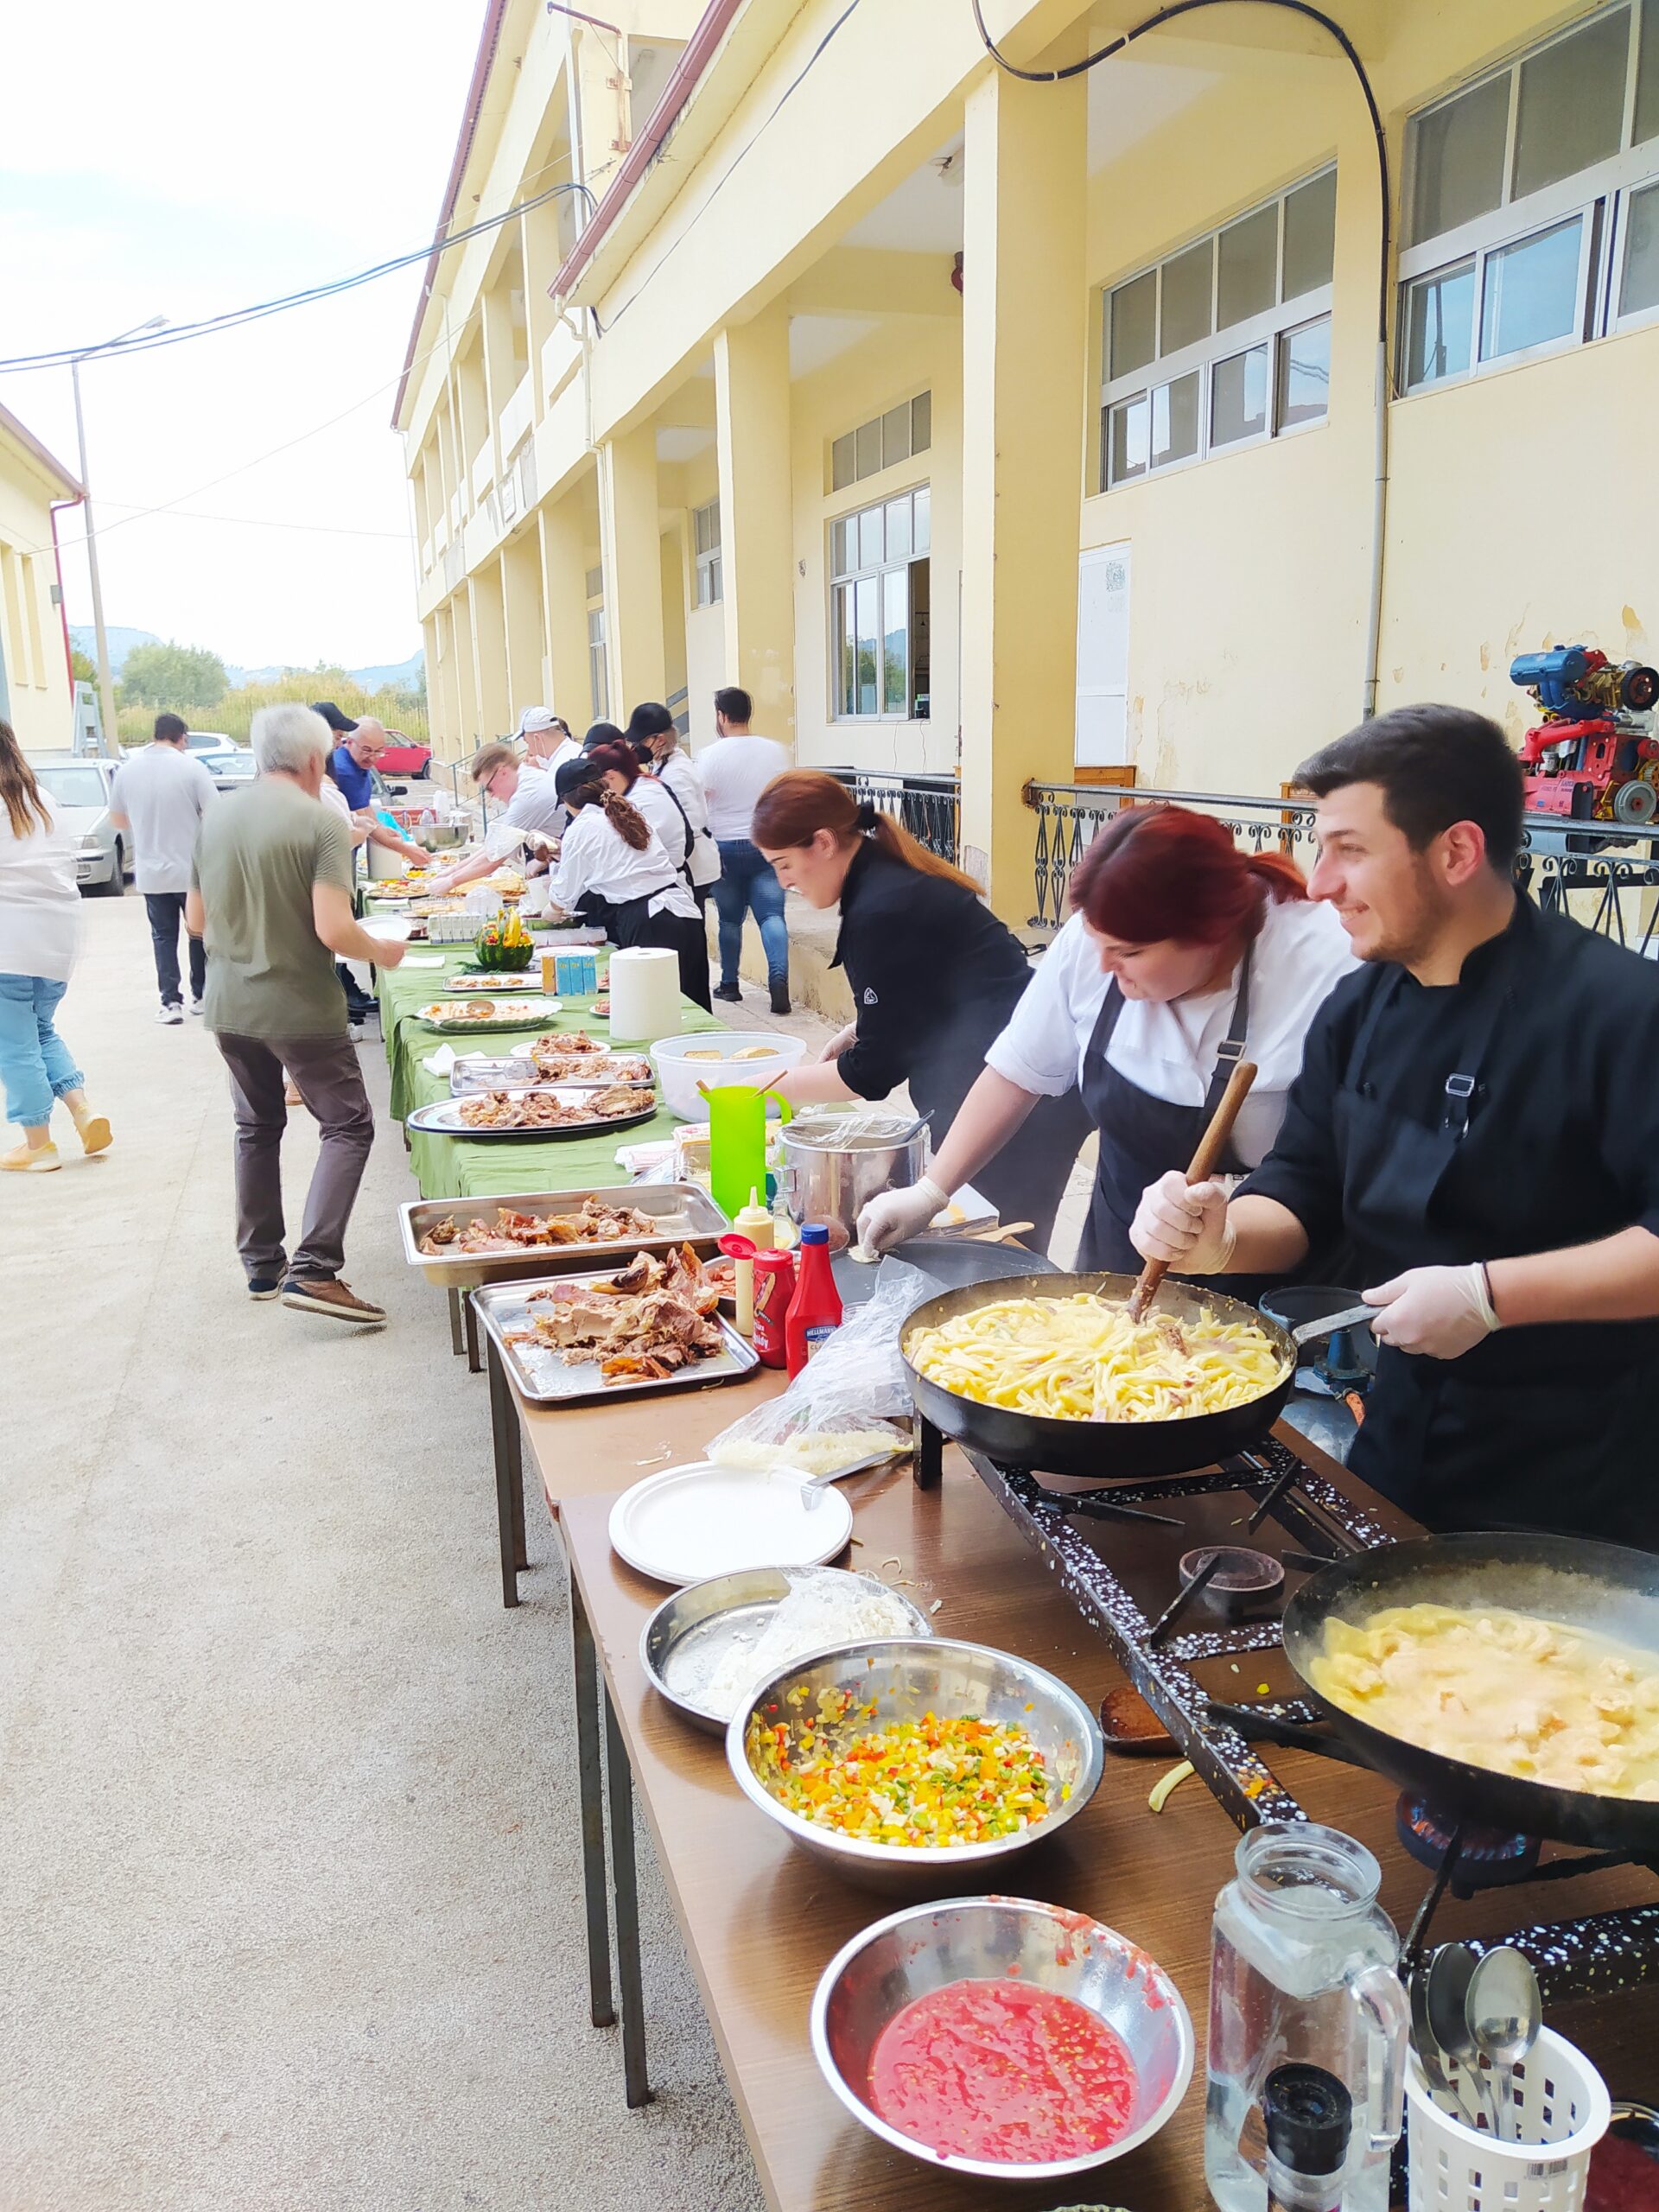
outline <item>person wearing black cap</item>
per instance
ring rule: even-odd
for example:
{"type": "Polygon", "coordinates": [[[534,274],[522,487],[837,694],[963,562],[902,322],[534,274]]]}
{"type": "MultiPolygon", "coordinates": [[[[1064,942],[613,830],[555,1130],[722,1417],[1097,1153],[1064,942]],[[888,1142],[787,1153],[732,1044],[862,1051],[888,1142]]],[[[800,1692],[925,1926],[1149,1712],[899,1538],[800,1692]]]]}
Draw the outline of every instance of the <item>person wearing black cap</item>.
{"type": "Polygon", "coordinates": [[[550,897],[563,911],[603,921],[610,942],[619,947],[654,947],[674,950],[679,960],[681,992],[708,1011],[710,1007],[707,941],[702,916],[682,874],[638,809],[619,792],[607,787],[602,768],[585,759],[567,763],[556,772],[556,795],[572,817],[550,878],[550,897]]]}

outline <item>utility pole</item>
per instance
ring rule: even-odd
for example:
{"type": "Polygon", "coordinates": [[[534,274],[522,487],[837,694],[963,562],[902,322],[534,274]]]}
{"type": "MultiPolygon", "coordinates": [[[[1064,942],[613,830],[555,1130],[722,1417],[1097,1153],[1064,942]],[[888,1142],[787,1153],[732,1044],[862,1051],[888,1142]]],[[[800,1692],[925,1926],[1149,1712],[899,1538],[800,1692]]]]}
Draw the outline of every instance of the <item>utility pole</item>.
{"type": "Polygon", "coordinates": [[[86,543],[93,613],[104,749],[107,757],[120,758],[121,748],[117,730],[113,683],[109,658],[88,469],[86,446],[79,373],[80,361],[124,342],[126,339],[164,327],[168,319],[158,315],[139,327],[74,355],[71,362],[86,543]]]}

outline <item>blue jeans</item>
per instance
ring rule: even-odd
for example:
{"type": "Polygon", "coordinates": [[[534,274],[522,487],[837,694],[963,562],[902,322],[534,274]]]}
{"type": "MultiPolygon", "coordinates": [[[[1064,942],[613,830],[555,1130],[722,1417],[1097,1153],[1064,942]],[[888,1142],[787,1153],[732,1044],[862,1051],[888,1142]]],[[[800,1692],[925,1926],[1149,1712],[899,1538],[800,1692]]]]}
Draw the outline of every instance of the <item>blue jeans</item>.
{"type": "Polygon", "coordinates": [[[83,1087],[83,1077],[67,1046],[56,1033],[53,1017],[68,987],[66,981],[0,973],[0,1080],[4,1086],[8,1119],[27,1128],[44,1127],[49,1121],[54,1098],[83,1087]]]}
{"type": "Polygon", "coordinates": [[[718,942],[722,986],[734,987],[739,980],[744,916],[751,911],[760,929],[770,982],[787,985],[789,969],[789,938],[785,916],[785,894],[771,866],[749,840],[718,840],[722,874],[710,887],[718,917],[718,942]]]}

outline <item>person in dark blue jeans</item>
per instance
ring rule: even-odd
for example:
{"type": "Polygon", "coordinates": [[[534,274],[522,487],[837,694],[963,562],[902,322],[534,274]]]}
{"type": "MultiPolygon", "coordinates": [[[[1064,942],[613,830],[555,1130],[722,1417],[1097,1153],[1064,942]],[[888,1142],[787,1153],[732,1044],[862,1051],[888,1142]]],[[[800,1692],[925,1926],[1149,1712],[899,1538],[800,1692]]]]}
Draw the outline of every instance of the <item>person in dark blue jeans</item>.
{"type": "Polygon", "coordinates": [[[741,997],[738,980],[745,912],[753,913],[760,934],[775,1011],[788,1011],[789,938],[785,918],[785,894],[772,868],[751,841],[717,840],[722,872],[710,887],[718,918],[718,944],[722,982],[714,995],[734,1002],[741,997]]]}

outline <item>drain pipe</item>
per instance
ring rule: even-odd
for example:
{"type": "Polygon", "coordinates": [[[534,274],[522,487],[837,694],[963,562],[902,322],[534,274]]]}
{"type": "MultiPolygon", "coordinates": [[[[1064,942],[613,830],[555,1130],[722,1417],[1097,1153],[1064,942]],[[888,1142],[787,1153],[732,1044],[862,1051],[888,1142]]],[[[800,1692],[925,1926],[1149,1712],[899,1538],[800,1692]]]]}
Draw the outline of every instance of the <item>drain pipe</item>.
{"type": "Polygon", "coordinates": [[[1376,358],[1375,393],[1374,478],[1372,502],[1370,571],[1368,600],[1362,719],[1369,719],[1377,712],[1382,599],[1384,583],[1388,505],[1390,381],[1386,328],[1379,334],[1376,358]]]}

